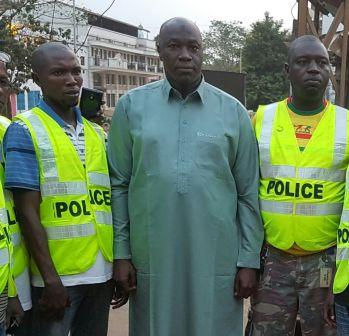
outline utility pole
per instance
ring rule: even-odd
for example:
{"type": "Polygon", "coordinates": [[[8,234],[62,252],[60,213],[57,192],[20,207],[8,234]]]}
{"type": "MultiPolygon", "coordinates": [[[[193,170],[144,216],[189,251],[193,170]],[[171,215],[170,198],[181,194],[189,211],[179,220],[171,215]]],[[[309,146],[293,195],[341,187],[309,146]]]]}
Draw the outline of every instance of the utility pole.
{"type": "Polygon", "coordinates": [[[74,49],[74,53],[76,53],[76,19],[75,4],[75,0],[73,0],[73,41],[74,49]]]}
{"type": "Polygon", "coordinates": [[[240,49],[240,56],[239,65],[239,69],[240,71],[238,72],[242,73],[242,49],[240,49]]]}

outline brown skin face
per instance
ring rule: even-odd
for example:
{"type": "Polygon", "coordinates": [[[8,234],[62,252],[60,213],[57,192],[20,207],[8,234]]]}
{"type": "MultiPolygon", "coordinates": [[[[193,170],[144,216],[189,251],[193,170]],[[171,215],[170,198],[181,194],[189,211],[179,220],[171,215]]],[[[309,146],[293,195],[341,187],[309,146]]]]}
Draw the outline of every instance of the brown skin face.
{"type": "Polygon", "coordinates": [[[5,64],[1,62],[0,63],[0,115],[6,115],[7,107],[9,98],[11,91],[10,83],[6,69],[5,64]]]}
{"type": "Polygon", "coordinates": [[[328,82],[329,81],[330,69],[329,57],[326,48],[318,41],[312,41],[302,40],[296,43],[290,52],[289,63],[285,65],[285,68],[292,86],[293,92],[293,101],[296,107],[300,109],[307,110],[313,109],[318,107],[321,105],[328,82]]]}
{"type": "Polygon", "coordinates": [[[163,62],[166,76],[172,86],[178,90],[184,97],[195,90],[200,83],[202,74],[201,72],[203,57],[202,39],[199,29],[191,22],[185,19],[177,18],[178,19],[173,19],[164,24],[160,32],[157,47],[160,58],[163,62]]]}
{"type": "Polygon", "coordinates": [[[81,67],[75,55],[68,50],[63,49],[50,54],[48,51],[44,56],[42,60],[43,64],[37,72],[33,74],[33,79],[42,89],[44,99],[55,111],[65,119],[64,116],[68,114],[72,114],[72,108],[78,104],[80,90],[83,81],[81,73],[81,67]]]}

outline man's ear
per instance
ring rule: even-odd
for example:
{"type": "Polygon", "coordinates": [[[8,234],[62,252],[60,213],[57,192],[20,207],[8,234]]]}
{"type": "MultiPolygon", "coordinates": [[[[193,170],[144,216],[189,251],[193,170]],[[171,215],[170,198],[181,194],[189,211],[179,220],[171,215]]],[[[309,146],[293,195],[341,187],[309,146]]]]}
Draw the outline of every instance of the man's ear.
{"type": "Polygon", "coordinates": [[[284,70],[288,79],[289,76],[289,65],[290,64],[286,63],[284,65],[284,70]]]}
{"type": "Polygon", "coordinates": [[[160,42],[156,42],[156,48],[159,55],[161,61],[162,61],[161,50],[159,43],[160,42]]]}
{"type": "Polygon", "coordinates": [[[41,87],[40,82],[39,76],[36,74],[38,73],[32,72],[31,75],[32,78],[35,83],[40,87],[41,87]]]}

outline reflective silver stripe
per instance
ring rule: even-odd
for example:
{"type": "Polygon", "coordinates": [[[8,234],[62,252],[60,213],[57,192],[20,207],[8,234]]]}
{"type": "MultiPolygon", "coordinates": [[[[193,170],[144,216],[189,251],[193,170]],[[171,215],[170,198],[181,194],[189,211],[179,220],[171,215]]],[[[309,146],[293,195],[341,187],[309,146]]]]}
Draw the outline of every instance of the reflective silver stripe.
{"type": "Polygon", "coordinates": [[[9,223],[8,222],[7,210],[4,208],[0,208],[0,222],[5,224],[9,223]]]}
{"type": "Polygon", "coordinates": [[[342,261],[349,260],[349,248],[341,248],[337,247],[337,251],[336,258],[337,261],[342,261]]]}
{"type": "Polygon", "coordinates": [[[110,212],[100,211],[96,211],[95,214],[95,216],[97,223],[103,224],[112,225],[112,213],[110,212]]]}
{"type": "MultiPolygon", "coordinates": [[[[311,216],[332,215],[336,215],[340,216],[343,207],[342,203],[319,204],[305,203],[300,203],[295,205],[295,209],[294,213],[297,215],[311,216]]],[[[292,202],[279,202],[275,201],[261,200],[260,205],[262,211],[279,214],[285,214],[289,215],[293,213],[293,209],[294,205],[292,202]]]]}
{"type": "Polygon", "coordinates": [[[262,178],[266,179],[267,178],[294,178],[296,173],[296,169],[294,166],[280,165],[272,165],[264,163],[263,163],[260,168],[262,178]]]}
{"type": "Polygon", "coordinates": [[[9,263],[9,252],[7,248],[7,247],[2,248],[4,249],[0,249],[0,264],[1,266],[6,265],[9,263]]]}
{"type": "Polygon", "coordinates": [[[41,192],[42,196],[65,195],[63,194],[70,195],[83,195],[87,194],[87,188],[85,182],[48,182],[50,183],[45,183],[41,185],[41,192]]]}
{"type": "Polygon", "coordinates": [[[305,179],[318,180],[334,182],[343,182],[345,181],[346,171],[345,169],[341,170],[333,169],[320,168],[302,167],[303,168],[299,168],[297,177],[300,179],[305,179]]]}
{"type": "Polygon", "coordinates": [[[349,210],[343,210],[341,218],[341,222],[349,222],[349,210]]]}
{"type": "Polygon", "coordinates": [[[271,212],[271,213],[288,214],[292,214],[293,212],[293,203],[289,202],[281,202],[265,200],[260,200],[260,206],[262,211],[271,212]]]}
{"type": "Polygon", "coordinates": [[[342,164],[345,158],[345,153],[347,141],[347,115],[348,111],[346,109],[336,105],[335,116],[335,134],[334,147],[333,166],[337,166],[342,164]]]}
{"type": "Polygon", "coordinates": [[[277,107],[277,103],[274,103],[267,106],[266,106],[262,122],[262,126],[260,135],[259,142],[260,157],[262,162],[266,162],[269,163],[271,162],[270,157],[270,146],[272,134],[273,124],[276,112],[277,107]]]}
{"type": "Polygon", "coordinates": [[[7,128],[11,123],[11,121],[5,117],[1,116],[0,117],[0,123],[6,130],[7,128]]]}
{"type": "Polygon", "coordinates": [[[342,209],[343,205],[344,204],[340,203],[318,204],[304,203],[300,204],[297,204],[295,213],[298,215],[314,216],[329,215],[336,215],[340,217],[342,209]]]}
{"type": "Polygon", "coordinates": [[[93,127],[102,141],[104,141],[104,138],[103,129],[102,129],[97,125],[95,123],[91,122],[92,127],[93,127]]]}
{"type": "Polygon", "coordinates": [[[91,223],[86,223],[88,224],[73,225],[59,226],[45,227],[48,239],[53,240],[57,240],[75,238],[86,237],[90,236],[95,235],[95,229],[93,224],[91,223]]]}
{"type": "Polygon", "coordinates": [[[55,157],[53,149],[48,133],[47,133],[43,124],[39,118],[33,113],[33,112],[29,111],[22,114],[27,118],[35,132],[38,143],[38,146],[40,154],[41,162],[43,169],[43,173],[46,180],[54,180],[58,179],[58,173],[56,165],[55,157]]]}
{"type": "Polygon", "coordinates": [[[11,234],[11,239],[13,246],[19,246],[21,244],[22,238],[20,233],[18,232],[11,234]]]}
{"type": "Polygon", "coordinates": [[[91,173],[87,174],[89,175],[90,184],[92,185],[96,185],[108,188],[110,188],[110,182],[109,175],[100,173],[91,173]]]}
{"type": "MultiPolygon", "coordinates": [[[[298,169],[297,179],[306,179],[327,181],[334,182],[344,182],[345,180],[346,170],[342,170],[322,168],[306,167],[302,167],[298,169]]],[[[271,165],[264,163],[261,166],[261,174],[262,178],[296,178],[296,167],[292,166],[284,165],[271,165]]]]}
{"type": "Polygon", "coordinates": [[[12,198],[12,192],[8,191],[10,190],[4,189],[5,202],[6,201],[10,201],[12,198]]]}

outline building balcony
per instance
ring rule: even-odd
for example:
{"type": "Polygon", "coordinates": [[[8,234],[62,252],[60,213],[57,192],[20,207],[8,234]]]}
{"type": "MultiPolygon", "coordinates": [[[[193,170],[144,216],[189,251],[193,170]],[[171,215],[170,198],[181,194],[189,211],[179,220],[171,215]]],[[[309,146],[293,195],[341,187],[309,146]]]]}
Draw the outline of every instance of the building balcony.
{"type": "Polygon", "coordinates": [[[127,72],[132,72],[155,73],[163,73],[163,68],[156,65],[149,65],[145,63],[137,62],[128,62],[123,60],[110,58],[108,59],[104,59],[93,57],[90,60],[90,66],[93,68],[98,68],[98,70],[129,70],[127,72]]]}
{"type": "Polygon", "coordinates": [[[107,68],[122,69],[128,69],[128,65],[127,62],[123,61],[121,61],[118,59],[104,59],[98,58],[92,57],[94,58],[90,58],[90,65],[93,67],[107,68]]]}
{"type": "Polygon", "coordinates": [[[151,40],[147,40],[147,44],[139,44],[136,40],[132,43],[123,42],[112,39],[105,38],[96,36],[89,36],[89,44],[92,46],[106,47],[126,51],[132,51],[139,54],[144,55],[158,56],[156,49],[155,42],[151,40]]]}

